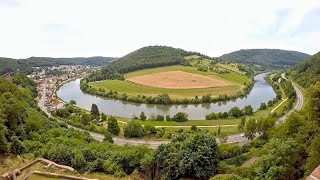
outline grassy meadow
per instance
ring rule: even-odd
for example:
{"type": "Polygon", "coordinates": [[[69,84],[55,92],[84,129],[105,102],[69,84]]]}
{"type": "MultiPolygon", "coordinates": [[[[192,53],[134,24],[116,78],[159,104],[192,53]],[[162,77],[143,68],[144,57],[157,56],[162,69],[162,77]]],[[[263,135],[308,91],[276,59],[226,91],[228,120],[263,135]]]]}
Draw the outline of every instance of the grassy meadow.
{"type": "Polygon", "coordinates": [[[99,89],[104,89],[107,91],[111,90],[116,91],[119,93],[125,93],[130,96],[136,96],[140,95],[149,96],[156,96],[162,94],[168,94],[171,98],[176,99],[181,99],[186,98],[191,99],[198,95],[200,97],[210,93],[214,97],[221,95],[232,95],[242,90],[243,86],[241,84],[248,81],[249,79],[248,77],[235,73],[222,74],[218,74],[213,72],[206,72],[198,71],[195,67],[176,65],[174,66],[169,66],[147,69],[131,72],[124,75],[126,79],[138,76],[154,73],[170,71],[182,71],[201,75],[208,76],[215,78],[232,83],[232,85],[221,87],[200,88],[188,89],[171,89],[146,86],[139,84],[127,81],[113,80],[109,80],[97,82],[91,82],[90,85],[95,88],[99,89]]]}

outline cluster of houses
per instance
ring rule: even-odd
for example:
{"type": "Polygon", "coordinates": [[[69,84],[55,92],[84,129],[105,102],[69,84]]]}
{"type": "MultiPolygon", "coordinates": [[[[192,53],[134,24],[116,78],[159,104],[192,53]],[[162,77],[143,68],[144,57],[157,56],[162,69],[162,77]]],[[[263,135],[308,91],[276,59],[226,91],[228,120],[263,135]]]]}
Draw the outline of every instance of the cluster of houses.
{"type": "Polygon", "coordinates": [[[55,92],[57,89],[57,87],[75,78],[79,77],[83,77],[87,74],[100,69],[100,67],[96,67],[79,65],[60,65],[62,66],[44,67],[35,67],[33,73],[27,76],[33,79],[37,84],[37,89],[39,93],[39,97],[37,98],[38,102],[42,101],[43,105],[46,106],[47,111],[54,111],[58,109],[64,108],[64,103],[56,97],[55,92]]]}

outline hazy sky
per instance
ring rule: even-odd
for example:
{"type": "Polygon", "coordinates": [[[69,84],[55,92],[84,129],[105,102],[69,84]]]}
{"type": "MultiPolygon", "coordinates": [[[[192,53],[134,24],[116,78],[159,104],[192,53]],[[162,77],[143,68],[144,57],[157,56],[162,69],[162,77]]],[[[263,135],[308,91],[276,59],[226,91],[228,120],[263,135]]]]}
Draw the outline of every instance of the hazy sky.
{"type": "Polygon", "coordinates": [[[120,57],[136,49],[149,45],[166,45],[181,48],[192,51],[197,51],[210,56],[218,56],[236,50],[254,48],[276,48],[301,51],[311,54],[320,51],[320,0],[223,0],[219,1],[211,0],[96,0],[0,0],[0,56],[4,57],[23,58],[33,56],[69,57],[86,56],[107,56],[120,57]]]}

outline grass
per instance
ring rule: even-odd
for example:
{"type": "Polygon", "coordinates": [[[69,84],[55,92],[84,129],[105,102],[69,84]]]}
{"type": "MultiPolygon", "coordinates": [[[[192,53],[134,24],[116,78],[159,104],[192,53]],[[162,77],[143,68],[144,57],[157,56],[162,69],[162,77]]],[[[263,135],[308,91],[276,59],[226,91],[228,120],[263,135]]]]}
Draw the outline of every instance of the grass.
{"type": "Polygon", "coordinates": [[[234,73],[224,74],[217,74],[213,72],[202,72],[193,67],[177,65],[175,66],[170,66],[154,68],[141,70],[125,74],[125,79],[130,78],[147,74],[169,71],[181,71],[208,76],[229,81],[235,85],[220,87],[203,88],[185,89],[170,89],[147,86],[142,85],[127,81],[114,80],[110,80],[90,83],[92,87],[99,89],[99,88],[104,89],[107,91],[111,90],[116,91],[119,93],[125,93],[130,96],[136,96],[140,95],[151,96],[156,96],[162,94],[168,94],[171,98],[178,99],[188,98],[189,99],[193,98],[196,96],[200,97],[207,94],[211,94],[212,96],[225,95],[232,95],[242,90],[243,86],[238,83],[244,84],[243,83],[248,81],[249,79],[248,77],[234,73]]]}
{"type": "Polygon", "coordinates": [[[242,84],[249,83],[250,81],[250,80],[247,76],[238,74],[233,72],[229,73],[223,74],[216,74],[216,76],[217,76],[224,79],[231,81],[237,82],[242,84]]]}
{"type": "Polygon", "coordinates": [[[202,58],[198,55],[192,55],[188,56],[185,56],[184,59],[189,60],[193,59],[197,59],[202,58]]]}
{"type": "Polygon", "coordinates": [[[278,114],[282,114],[280,113],[284,112],[284,107],[287,107],[289,103],[288,99],[287,101],[286,101],[282,104],[276,109],[275,110],[274,112],[278,114]]]}
{"type": "Polygon", "coordinates": [[[224,87],[201,88],[191,89],[169,89],[161,88],[146,86],[141,85],[127,81],[113,80],[109,80],[105,81],[97,82],[90,83],[91,86],[98,89],[101,88],[106,90],[107,93],[110,90],[116,91],[121,94],[121,93],[125,93],[130,96],[136,96],[140,95],[151,96],[156,96],[162,94],[167,94],[172,98],[195,98],[193,97],[198,96],[200,97],[207,94],[212,94],[210,95],[216,96],[220,95],[227,94],[229,95],[234,94],[241,90],[241,86],[239,85],[232,85],[224,87]]]}
{"type": "MultiPolygon", "coordinates": [[[[240,132],[237,127],[238,126],[234,126],[230,127],[221,127],[221,135],[227,135],[225,136],[230,135],[240,133],[240,132]]],[[[164,128],[166,132],[174,133],[178,131],[180,129],[181,129],[185,132],[186,132],[190,131],[190,127],[180,128],[166,128],[168,127],[164,128]]],[[[218,131],[218,127],[207,128],[201,127],[202,128],[197,128],[203,130],[208,130],[210,132],[216,132],[218,131]]]]}
{"type": "Polygon", "coordinates": [[[237,73],[244,74],[244,72],[240,71],[237,66],[236,64],[222,64],[218,63],[217,65],[225,69],[233,71],[237,73]]]}

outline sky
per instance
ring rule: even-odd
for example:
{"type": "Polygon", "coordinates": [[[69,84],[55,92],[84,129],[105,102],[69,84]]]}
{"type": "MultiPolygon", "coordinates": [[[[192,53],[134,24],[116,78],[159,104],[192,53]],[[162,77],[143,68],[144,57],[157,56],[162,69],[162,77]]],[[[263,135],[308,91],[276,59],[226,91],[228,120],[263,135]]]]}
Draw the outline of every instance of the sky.
{"type": "Polygon", "coordinates": [[[202,53],[210,56],[217,57],[223,54],[242,49],[267,48],[293,50],[314,54],[320,51],[320,0],[195,0],[0,0],[0,57],[25,58],[33,56],[52,57],[82,57],[97,56],[120,57],[142,47],[150,45],[164,45],[202,53]]]}

